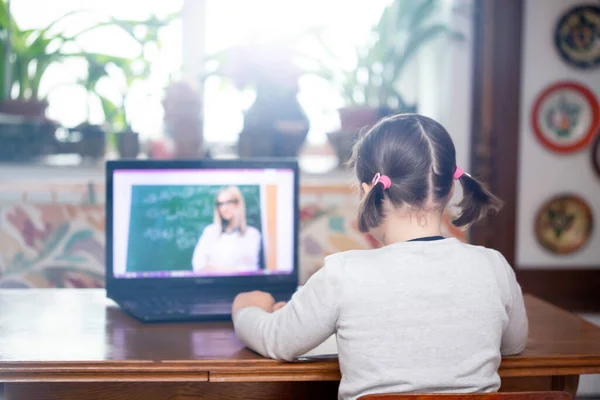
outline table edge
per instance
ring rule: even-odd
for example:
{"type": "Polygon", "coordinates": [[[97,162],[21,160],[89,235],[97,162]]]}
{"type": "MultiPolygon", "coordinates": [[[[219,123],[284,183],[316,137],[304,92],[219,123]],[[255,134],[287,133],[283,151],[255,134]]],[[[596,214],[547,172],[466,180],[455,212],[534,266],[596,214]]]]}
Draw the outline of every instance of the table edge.
{"type": "MultiPolygon", "coordinates": [[[[0,361],[0,382],[27,382],[40,381],[69,382],[92,382],[96,381],[109,382],[153,381],[158,382],[176,381],[217,382],[256,382],[279,381],[308,381],[339,380],[341,376],[338,361],[333,359],[308,362],[285,363],[273,360],[261,359],[259,360],[198,360],[165,362],[159,361],[119,361],[97,362],[86,361],[78,362],[14,362],[0,361]]],[[[509,359],[502,362],[498,372],[501,377],[518,377],[593,374],[600,373],[600,356],[588,357],[509,359]]]]}

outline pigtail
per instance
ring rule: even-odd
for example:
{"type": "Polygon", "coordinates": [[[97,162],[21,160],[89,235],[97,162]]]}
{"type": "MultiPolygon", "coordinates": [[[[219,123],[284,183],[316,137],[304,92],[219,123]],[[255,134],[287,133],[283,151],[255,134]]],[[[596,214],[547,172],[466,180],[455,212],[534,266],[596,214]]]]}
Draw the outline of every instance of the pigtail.
{"type": "Polygon", "coordinates": [[[384,194],[384,188],[383,184],[375,184],[367,194],[362,199],[359,205],[358,218],[358,226],[360,231],[364,233],[369,231],[369,229],[379,226],[384,216],[383,206],[384,194]]]}
{"type": "Polygon", "coordinates": [[[479,181],[465,173],[459,178],[463,191],[463,197],[458,206],[461,210],[460,215],[452,221],[454,225],[460,227],[467,227],[475,223],[486,216],[497,214],[503,206],[503,202],[493,194],[479,181]]]}

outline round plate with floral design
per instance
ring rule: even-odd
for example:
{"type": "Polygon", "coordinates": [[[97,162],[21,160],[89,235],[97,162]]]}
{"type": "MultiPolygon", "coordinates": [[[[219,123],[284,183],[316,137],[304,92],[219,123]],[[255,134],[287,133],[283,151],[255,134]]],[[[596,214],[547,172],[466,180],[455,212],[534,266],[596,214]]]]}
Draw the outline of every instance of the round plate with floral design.
{"type": "Polygon", "coordinates": [[[591,152],[592,163],[594,170],[598,177],[600,178],[600,130],[597,134],[596,138],[592,147],[592,154],[591,152]]]}
{"type": "Polygon", "coordinates": [[[566,12],[559,20],[555,28],[554,38],[556,47],[561,57],[569,64],[579,68],[586,69],[592,68],[600,66],[600,5],[590,5],[575,6],[566,12]]]}
{"type": "Polygon", "coordinates": [[[600,125],[600,107],[598,101],[591,90],[579,83],[566,81],[554,84],[545,89],[538,97],[534,103],[531,122],[533,131],[540,142],[549,149],[559,153],[569,153],[581,150],[589,145],[600,125]]]}
{"type": "Polygon", "coordinates": [[[577,251],[583,247],[589,240],[593,229],[593,221],[591,209],[585,200],[575,195],[566,194],[552,198],[541,206],[537,214],[535,222],[535,232],[538,242],[546,249],[557,254],[569,254],[577,251]]]}

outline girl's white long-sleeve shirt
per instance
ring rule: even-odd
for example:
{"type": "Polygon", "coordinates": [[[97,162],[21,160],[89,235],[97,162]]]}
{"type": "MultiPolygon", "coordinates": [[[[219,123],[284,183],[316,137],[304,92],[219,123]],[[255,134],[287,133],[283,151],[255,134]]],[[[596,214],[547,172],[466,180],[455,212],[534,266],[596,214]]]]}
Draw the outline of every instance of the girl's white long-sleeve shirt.
{"type": "Polygon", "coordinates": [[[394,392],[491,392],[499,389],[500,381],[497,371],[502,355],[517,354],[525,348],[528,334],[528,321],[521,291],[512,269],[501,254],[491,249],[465,244],[451,238],[435,241],[402,242],[378,249],[340,253],[326,258],[325,266],[300,289],[286,306],[272,314],[254,306],[240,310],[234,317],[235,330],[240,340],[250,348],[266,357],[290,361],[314,348],[331,335],[336,334],[342,378],[338,396],[343,399],[354,399],[364,394],[394,392]]]}

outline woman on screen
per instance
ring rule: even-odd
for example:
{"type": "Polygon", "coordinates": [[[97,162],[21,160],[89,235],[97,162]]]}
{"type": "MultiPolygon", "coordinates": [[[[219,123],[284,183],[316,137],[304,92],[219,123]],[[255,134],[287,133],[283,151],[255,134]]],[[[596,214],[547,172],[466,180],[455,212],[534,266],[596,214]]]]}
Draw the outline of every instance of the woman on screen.
{"type": "Polygon", "coordinates": [[[261,244],[261,234],[255,227],[247,226],[245,204],[242,194],[237,186],[221,188],[216,198],[213,223],[205,228],[194,250],[192,264],[194,271],[199,272],[219,272],[228,273],[257,271],[260,267],[259,257],[261,244]]]}

